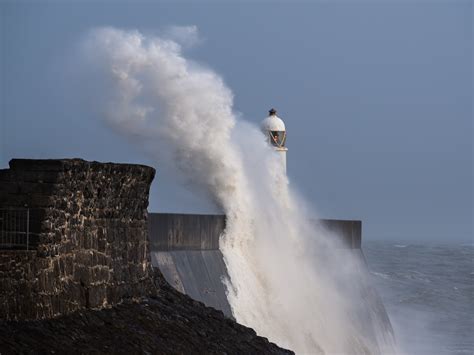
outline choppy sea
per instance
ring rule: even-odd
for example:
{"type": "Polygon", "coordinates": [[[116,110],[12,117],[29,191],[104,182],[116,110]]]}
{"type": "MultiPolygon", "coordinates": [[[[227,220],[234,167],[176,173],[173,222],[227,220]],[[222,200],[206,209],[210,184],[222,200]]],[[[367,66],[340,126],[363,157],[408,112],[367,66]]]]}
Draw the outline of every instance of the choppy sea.
{"type": "Polygon", "coordinates": [[[373,282],[383,300],[393,326],[399,349],[404,354],[428,354],[433,355],[474,354],[474,244],[456,245],[425,245],[367,241],[362,247],[367,260],[373,282]]]}

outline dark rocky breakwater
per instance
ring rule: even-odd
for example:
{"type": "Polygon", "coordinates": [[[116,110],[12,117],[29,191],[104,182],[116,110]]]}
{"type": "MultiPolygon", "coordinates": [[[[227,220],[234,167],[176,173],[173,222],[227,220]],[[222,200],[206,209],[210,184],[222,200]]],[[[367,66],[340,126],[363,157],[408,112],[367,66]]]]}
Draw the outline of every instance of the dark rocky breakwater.
{"type": "Polygon", "coordinates": [[[289,353],[226,317],[222,313],[179,293],[167,284],[160,271],[151,268],[147,229],[149,187],[155,173],[153,168],[137,165],[90,162],[78,159],[48,160],[13,159],[9,169],[0,170],[0,327],[0,353],[33,353],[37,352],[84,353],[94,352],[123,353],[289,353]]]}
{"type": "Polygon", "coordinates": [[[69,315],[47,320],[14,322],[0,321],[0,354],[16,353],[111,353],[134,354],[144,353],[161,354],[292,354],[293,352],[282,349],[262,337],[257,336],[253,330],[243,326],[224,316],[222,312],[206,306],[176,291],[165,282],[160,275],[156,275],[156,280],[160,280],[159,290],[156,296],[133,301],[127,300],[116,306],[98,311],[94,310],[81,310],[69,315]]]}

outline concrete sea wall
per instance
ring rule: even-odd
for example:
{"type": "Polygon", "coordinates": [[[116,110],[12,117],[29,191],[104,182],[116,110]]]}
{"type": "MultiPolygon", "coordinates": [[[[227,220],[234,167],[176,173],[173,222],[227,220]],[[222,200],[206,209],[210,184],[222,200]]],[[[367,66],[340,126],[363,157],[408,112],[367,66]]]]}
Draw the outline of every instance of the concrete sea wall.
{"type": "Polygon", "coordinates": [[[192,298],[221,311],[228,317],[233,317],[226,295],[222,278],[227,276],[227,270],[221,253],[219,249],[219,237],[225,227],[225,215],[204,215],[157,213],[149,213],[149,234],[151,249],[151,258],[153,266],[159,268],[168,283],[180,292],[188,295],[192,298]]]}
{"type": "MultiPolygon", "coordinates": [[[[222,311],[227,317],[232,318],[232,310],[227,299],[225,286],[222,280],[229,276],[219,248],[219,237],[225,228],[225,215],[210,215],[155,213],[150,213],[148,221],[151,255],[153,266],[160,269],[167,282],[177,290],[206,305],[222,311]]],[[[373,348],[381,352],[384,345],[393,342],[393,331],[384,306],[377,292],[371,285],[368,268],[361,247],[361,239],[362,227],[361,221],[341,220],[315,220],[314,223],[321,224],[329,230],[334,232],[333,237],[342,239],[340,254],[333,255],[340,263],[344,263],[348,250],[356,262],[355,266],[359,269],[346,287],[347,291],[347,297],[353,300],[351,317],[367,340],[373,344],[373,348]]]]}
{"type": "MultiPolygon", "coordinates": [[[[219,238],[225,227],[225,215],[178,214],[166,213],[149,213],[148,225],[151,250],[152,265],[160,269],[167,281],[177,290],[216,309],[223,311],[228,317],[232,317],[231,308],[227,300],[225,287],[222,280],[229,276],[219,248],[219,238]]],[[[347,248],[361,251],[361,222],[349,220],[315,220],[314,223],[319,223],[335,233],[335,237],[341,238],[343,245],[347,248]]]]}

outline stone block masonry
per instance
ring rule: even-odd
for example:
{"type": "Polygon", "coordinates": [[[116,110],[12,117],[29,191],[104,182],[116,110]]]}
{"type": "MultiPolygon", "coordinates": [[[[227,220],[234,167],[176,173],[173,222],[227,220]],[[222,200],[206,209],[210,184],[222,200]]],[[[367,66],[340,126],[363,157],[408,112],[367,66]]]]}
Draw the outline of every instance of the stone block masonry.
{"type": "Polygon", "coordinates": [[[0,170],[0,209],[28,208],[33,217],[30,230],[32,239],[30,250],[0,250],[0,320],[24,320],[49,318],[86,308],[97,309],[120,303],[125,299],[139,298],[157,293],[153,279],[147,240],[147,212],[149,189],[155,174],[154,168],[138,165],[90,162],[78,159],[42,160],[12,159],[9,169],[0,170]]]}

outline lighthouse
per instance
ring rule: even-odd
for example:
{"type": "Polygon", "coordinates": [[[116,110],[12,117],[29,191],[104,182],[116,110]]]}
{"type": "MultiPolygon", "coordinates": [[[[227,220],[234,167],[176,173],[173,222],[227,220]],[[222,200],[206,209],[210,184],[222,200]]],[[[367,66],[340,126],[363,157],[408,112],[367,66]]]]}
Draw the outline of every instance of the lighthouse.
{"type": "Polygon", "coordinates": [[[268,142],[279,155],[285,172],[286,172],[286,154],[288,149],[286,147],[286,130],[285,125],[282,119],[277,116],[277,111],[272,108],[269,112],[269,116],[262,121],[261,128],[266,137],[268,142]]]}

